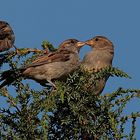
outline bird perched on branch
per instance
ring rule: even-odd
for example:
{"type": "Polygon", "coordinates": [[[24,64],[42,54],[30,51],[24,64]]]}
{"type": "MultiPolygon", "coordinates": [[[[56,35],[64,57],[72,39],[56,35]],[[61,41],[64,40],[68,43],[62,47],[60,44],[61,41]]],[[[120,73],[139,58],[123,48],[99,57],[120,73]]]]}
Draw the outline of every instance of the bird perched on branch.
{"type": "MultiPolygon", "coordinates": [[[[81,69],[84,71],[91,73],[95,73],[99,71],[104,68],[109,67],[107,66],[112,66],[112,62],[114,55],[114,49],[113,45],[111,41],[105,37],[101,36],[97,36],[91,39],[86,41],[85,43],[90,46],[91,46],[92,50],[88,53],[87,53],[83,59],[82,63],[81,64],[81,69]]],[[[107,80],[109,76],[105,77],[107,78],[100,79],[97,81],[96,86],[91,85],[91,86],[90,90],[94,92],[96,96],[97,95],[100,94],[103,90],[107,80]]]]}
{"type": "Polygon", "coordinates": [[[8,23],[4,21],[0,21],[0,52],[2,52],[8,50],[13,47],[16,48],[14,45],[15,37],[14,33],[12,29],[8,23]]]}
{"type": "Polygon", "coordinates": [[[46,57],[45,55],[36,60],[29,65],[25,67],[17,69],[18,73],[15,77],[15,71],[11,70],[6,71],[1,74],[1,78],[0,81],[4,81],[0,86],[0,88],[6,85],[8,85],[12,83],[15,79],[21,76],[27,79],[32,79],[38,82],[42,85],[45,86],[46,82],[48,82],[55,86],[53,83],[54,80],[60,79],[67,75],[77,68],[79,63],[79,56],[78,54],[81,47],[85,45],[86,44],[75,39],[69,39],[60,44],[60,45],[57,51],[54,52],[49,54],[46,57]]]}

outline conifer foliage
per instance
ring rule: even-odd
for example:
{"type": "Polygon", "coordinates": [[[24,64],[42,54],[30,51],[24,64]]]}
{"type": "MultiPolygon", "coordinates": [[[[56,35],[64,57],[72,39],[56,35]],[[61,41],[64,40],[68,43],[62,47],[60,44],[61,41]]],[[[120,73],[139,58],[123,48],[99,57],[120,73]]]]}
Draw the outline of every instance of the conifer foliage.
{"type": "MultiPolygon", "coordinates": [[[[125,110],[128,102],[134,98],[140,98],[140,90],[134,89],[125,89],[121,87],[111,93],[101,94],[97,96],[90,90],[92,86],[96,86],[98,80],[102,79],[109,75],[115,78],[120,77],[130,78],[126,73],[114,67],[108,67],[94,74],[83,73],[79,70],[75,71],[73,74],[69,75],[66,81],[56,81],[55,84],[57,88],[55,89],[49,85],[41,90],[35,90],[30,84],[25,84],[22,78],[17,79],[12,85],[0,89],[0,93],[1,99],[5,101],[3,107],[0,107],[0,139],[9,139],[13,140],[24,139],[29,139],[33,140],[37,139],[50,140],[88,140],[111,139],[117,140],[125,138],[131,140],[135,139],[136,123],[137,120],[140,116],[140,112],[132,112],[128,115],[123,115],[125,110]],[[126,130],[126,124],[128,121],[131,122],[130,132],[128,133],[126,130]]],[[[7,52],[0,55],[1,73],[3,67],[8,64],[10,69],[15,70],[15,74],[18,67],[29,63],[38,56],[42,54],[41,51],[37,53],[32,53],[25,49],[20,50],[20,55],[15,52],[7,52]]],[[[52,45],[48,42],[43,42],[42,46],[45,50],[45,47],[50,48],[49,51],[55,51],[52,45]]]]}

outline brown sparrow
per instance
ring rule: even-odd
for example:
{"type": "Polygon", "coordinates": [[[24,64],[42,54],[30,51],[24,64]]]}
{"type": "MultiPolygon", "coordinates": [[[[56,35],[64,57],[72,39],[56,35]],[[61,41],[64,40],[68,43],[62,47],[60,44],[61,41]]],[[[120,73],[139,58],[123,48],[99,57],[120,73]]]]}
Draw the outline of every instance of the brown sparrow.
{"type": "Polygon", "coordinates": [[[0,86],[0,88],[6,85],[8,85],[12,83],[15,79],[21,76],[27,79],[32,79],[38,82],[42,85],[45,86],[45,83],[48,82],[55,86],[52,82],[56,80],[62,79],[63,81],[63,77],[64,77],[69,74],[77,68],[79,64],[79,56],[78,54],[81,47],[85,45],[86,44],[75,39],[67,39],[69,40],[66,40],[62,43],[61,43],[57,51],[50,53],[47,55],[45,55],[34,61],[29,65],[25,67],[19,68],[18,71],[19,74],[15,76],[14,72],[13,70],[9,70],[2,73],[0,82],[1,81],[5,80],[4,81],[0,86]]]}
{"type": "Polygon", "coordinates": [[[17,48],[14,46],[14,44],[15,38],[14,33],[12,29],[8,23],[4,21],[0,21],[0,52],[6,51],[7,50],[13,47],[17,48]]]}
{"type": "MultiPolygon", "coordinates": [[[[90,73],[94,73],[99,71],[103,68],[107,67],[108,66],[112,66],[112,62],[114,55],[114,50],[113,45],[111,41],[105,37],[101,36],[97,36],[91,39],[86,41],[85,43],[90,46],[91,46],[92,50],[88,53],[87,53],[83,59],[82,63],[81,64],[81,69],[90,73]]],[[[101,79],[97,81],[96,86],[92,86],[91,90],[96,94],[94,95],[96,95],[100,94],[103,90],[107,80],[109,76],[107,78],[101,79]]]]}

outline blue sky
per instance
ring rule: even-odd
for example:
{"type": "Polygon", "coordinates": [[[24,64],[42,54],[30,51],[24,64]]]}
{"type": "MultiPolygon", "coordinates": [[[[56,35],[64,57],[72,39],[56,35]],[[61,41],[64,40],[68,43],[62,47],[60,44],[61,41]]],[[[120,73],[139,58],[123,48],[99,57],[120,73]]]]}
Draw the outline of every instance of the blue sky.
{"type": "MultiPolygon", "coordinates": [[[[26,0],[22,1],[16,0],[9,1],[5,0],[6,1],[1,1],[0,16],[0,20],[4,20],[8,22],[12,27],[14,31],[16,38],[15,45],[20,48],[24,47],[28,47],[32,48],[36,47],[40,48],[41,43],[44,39],[50,41],[53,45],[57,47],[60,43],[66,39],[71,38],[76,38],[80,40],[80,41],[84,41],[96,35],[102,35],[108,37],[114,43],[115,49],[115,55],[113,65],[121,69],[129,74],[132,78],[131,80],[122,78],[110,78],[107,83],[104,93],[111,92],[115,90],[119,87],[130,88],[140,88],[140,73],[139,75],[140,67],[139,61],[140,57],[139,53],[140,51],[140,47],[139,43],[140,39],[140,15],[139,17],[140,9],[140,0],[116,0],[118,1],[108,0],[71,0],[70,1],[64,0],[55,1],[53,0],[43,0],[39,1],[31,0],[26,0]]],[[[139,111],[139,100],[135,100],[134,103],[130,102],[127,108],[126,113],[133,111],[139,111]]],[[[89,50],[85,46],[80,53],[81,57],[89,50]]],[[[137,125],[140,130],[140,121],[138,121],[137,125]]],[[[140,135],[137,130],[137,138],[140,138],[140,135]]]]}

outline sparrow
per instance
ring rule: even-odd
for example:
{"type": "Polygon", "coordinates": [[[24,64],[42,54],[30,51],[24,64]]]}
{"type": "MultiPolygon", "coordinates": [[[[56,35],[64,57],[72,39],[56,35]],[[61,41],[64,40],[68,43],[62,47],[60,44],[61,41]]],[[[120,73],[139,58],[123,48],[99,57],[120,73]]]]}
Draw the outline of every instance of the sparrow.
{"type": "Polygon", "coordinates": [[[43,86],[46,86],[46,83],[49,82],[53,86],[55,87],[54,81],[59,79],[63,80],[63,78],[69,74],[77,68],[79,64],[79,52],[81,47],[85,45],[85,43],[83,42],[81,42],[75,39],[69,39],[67,40],[66,40],[60,44],[58,50],[56,51],[43,56],[38,59],[37,59],[30,64],[24,67],[18,69],[18,75],[17,73],[15,77],[15,71],[11,70],[6,71],[1,74],[1,77],[0,81],[4,81],[0,86],[1,89],[3,86],[11,84],[16,78],[23,77],[26,79],[30,79],[34,80],[39,83],[43,86]]]}
{"type": "Polygon", "coordinates": [[[8,23],[4,21],[0,21],[0,52],[4,52],[4,51],[8,50],[13,47],[16,48],[14,45],[15,40],[15,36],[13,31],[9,24],[8,23]]]}
{"type": "MultiPolygon", "coordinates": [[[[82,71],[90,73],[95,73],[106,67],[111,66],[112,66],[112,63],[114,55],[114,49],[113,44],[108,38],[101,36],[97,36],[89,40],[85,41],[85,45],[86,44],[90,46],[91,46],[92,50],[88,53],[87,53],[83,59],[82,63],[81,61],[81,66],[80,66],[82,71]]],[[[93,91],[95,95],[100,95],[103,90],[107,80],[109,77],[108,75],[106,78],[100,79],[97,81],[96,86],[91,85],[93,86],[89,89],[93,91]]]]}

